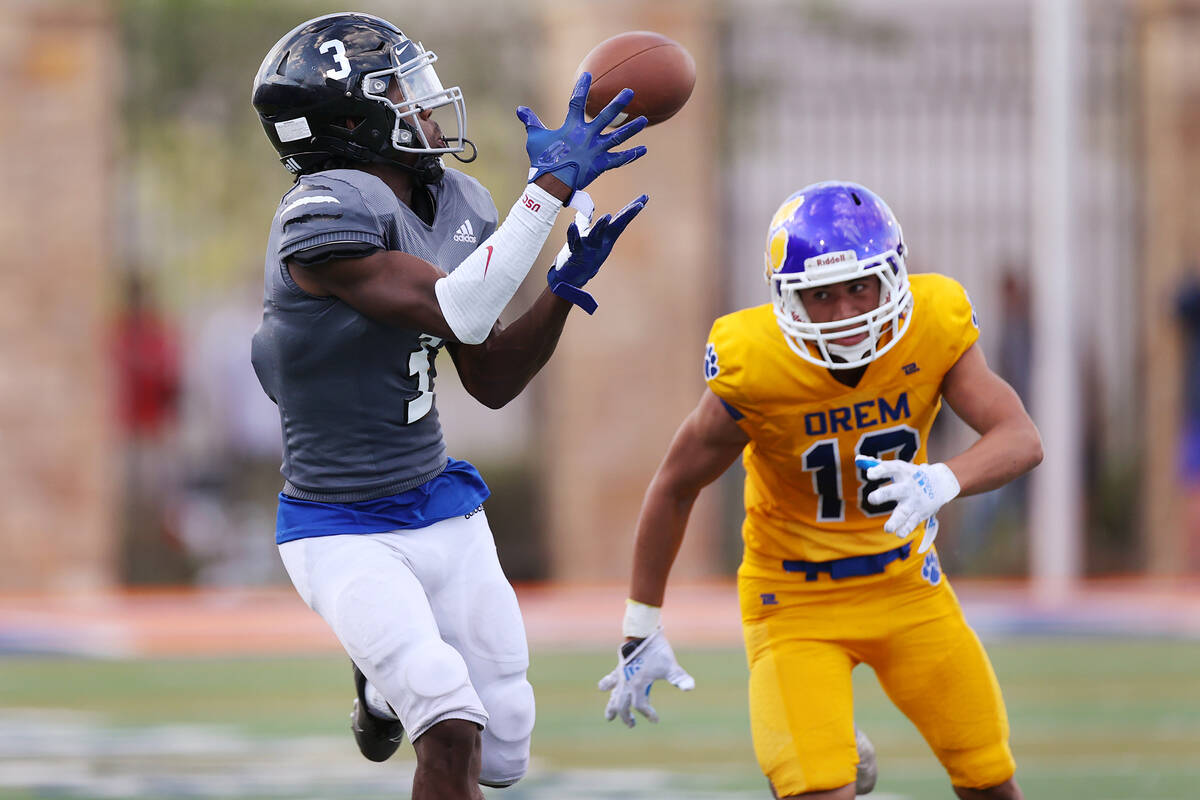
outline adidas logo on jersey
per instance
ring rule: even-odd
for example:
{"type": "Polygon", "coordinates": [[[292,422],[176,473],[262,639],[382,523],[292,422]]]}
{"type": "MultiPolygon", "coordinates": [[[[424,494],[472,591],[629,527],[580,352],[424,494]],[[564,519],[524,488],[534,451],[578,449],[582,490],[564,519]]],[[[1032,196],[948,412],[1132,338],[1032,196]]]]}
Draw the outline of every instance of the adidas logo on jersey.
{"type": "Polygon", "coordinates": [[[463,222],[452,237],[455,242],[477,243],[477,238],[469,219],[463,222]]]}

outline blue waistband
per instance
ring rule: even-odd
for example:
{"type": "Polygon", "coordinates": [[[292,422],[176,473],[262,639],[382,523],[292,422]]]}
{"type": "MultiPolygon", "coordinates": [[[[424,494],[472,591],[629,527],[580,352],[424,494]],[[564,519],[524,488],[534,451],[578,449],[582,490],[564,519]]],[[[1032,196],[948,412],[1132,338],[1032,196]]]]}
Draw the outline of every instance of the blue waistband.
{"type": "Polygon", "coordinates": [[[896,560],[904,560],[909,557],[912,543],[907,543],[893,550],[871,555],[856,556],[821,562],[814,562],[799,560],[783,560],[782,565],[785,572],[806,572],[806,581],[816,581],[821,572],[829,573],[833,580],[874,575],[883,573],[888,564],[896,560]]]}
{"type": "Polygon", "coordinates": [[[422,528],[452,517],[468,515],[490,497],[490,491],[475,467],[468,462],[450,458],[444,470],[434,478],[416,487],[391,496],[362,501],[335,503],[296,499],[280,493],[276,525],[276,543],[280,544],[297,539],[329,535],[378,533],[396,530],[422,528]]]}

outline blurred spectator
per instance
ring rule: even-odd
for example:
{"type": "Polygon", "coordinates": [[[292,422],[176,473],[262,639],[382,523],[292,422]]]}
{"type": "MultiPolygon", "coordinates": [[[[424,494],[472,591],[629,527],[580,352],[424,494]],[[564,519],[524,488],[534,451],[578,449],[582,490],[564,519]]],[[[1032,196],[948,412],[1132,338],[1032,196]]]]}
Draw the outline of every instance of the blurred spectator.
{"type": "Polygon", "coordinates": [[[1195,265],[1181,285],[1176,297],[1176,310],[1183,338],[1184,354],[1184,372],[1179,474],[1183,498],[1186,567],[1191,570],[1200,569],[1200,265],[1195,265]]]}
{"type": "Polygon", "coordinates": [[[1032,329],[1031,303],[1028,282],[1023,270],[1010,263],[1003,269],[1001,281],[1001,314],[999,330],[1000,337],[996,370],[1017,392],[1027,407],[1031,399],[1032,329]]]}
{"type": "Polygon", "coordinates": [[[118,410],[123,432],[129,439],[157,439],[177,419],[179,384],[178,342],[174,332],[148,299],[143,277],[134,272],[126,276],[123,305],[116,318],[114,328],[114,361],[117,373],[118,410]]]}
{"type": "Polygon", "coordinates": [[[132,271],[125,278],[122,301],[114,322],[111,341],[121,439],[124,452],[124,475],[119,574],[125,584],[172,583],[188,579],[187,560],[170,523],[175,471],[170,442],[178,419],[180,376],[178,341],[173,327],[155,306],[142,276],[132,271]]]}
{"type": "Polygon", "coordinates": [[[250,341],[262,315],[261,274],[254,274],[254,279],[207,303],[192,303],[185,346],[183,436],[187,467],[181,504],[180,533],[196,566],[195,582],[206,585],[252,585],[287,581],[272,537],[262,535],[275,527],[276,497],[284,481],[279,471],[282,455],[279,415],[275,406],[262,392],[250,360],[250,341]]]}

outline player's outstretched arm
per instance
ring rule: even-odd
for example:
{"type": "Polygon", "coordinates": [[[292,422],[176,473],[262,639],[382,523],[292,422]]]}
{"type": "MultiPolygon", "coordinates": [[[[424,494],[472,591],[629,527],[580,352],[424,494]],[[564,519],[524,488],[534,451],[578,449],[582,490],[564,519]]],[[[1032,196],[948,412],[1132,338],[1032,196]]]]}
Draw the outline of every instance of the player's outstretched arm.
{"type": "Polygon", "coordinates": [[[719,399],[711,391],[705,390],[700,402],[678,429],[661,464],[648,487],[638,519],[635,539],[630,598],[655,608],[662,605],[668,575],[682,541],[691,510],[700,491],[723,474],[750,441],[748,436],[735,422],[719,399]]]}
{"type": "Polygon", "coordinates": [[[961,419],[980,434],[980,438],[965,451],[945,462],[958,479],[961,495],[977,494],[997,488],[1036,467],[1043,459],[1043,450],[1039,432],[1014,389],[989,367],[980,346],[974,344],[960,358],[943,379],[942,391],[944,399],[961,419]]]}
{"type": "Polygon", "coordinates": [[[448,275],[436,265],[401,250],[376,250],[362,257],[336,258],[305,266],[295,258],[288,260],[289,272],[297,284],[310,295],[335,297],[378,323],[430,333],[446,340],[476,343],[483,341],[537,257],[570,189],[548,173],[535,184],[528,186],[498,229],[448,275]]]}
{"type": "Polygon", "coordinates": [[[596,303],[583,287],[600,269],[621,234],[646,204],[648,197],[642,194],[613,217],[605,215],[593,224],[580,212],[568,230],[567,241],[547,276],[548,286],[528,311],[508,326],[495,325],[491,334],[483,343],[474,346],[452,345],[449,349],[464,386],[472,396],[490,408],[500,408],[518,395],[550,358],[555,349],[570,309],[577,304],[590,314],[596,309],[596,303]]]}
{"type": "Polygon", "coordinates": [[[630,101],[633,92],[622,92],[590,123],[582,117],[591,75],[583,73],[573,92],[564,124],[553,131],[546,129],[529,109],[521,106],[517,115],[525,125],[530,163],[529,184],[498,229],[448,275],[424,260],[400,251],[377,251],[362,258],[334,259],[308,267],[290,261],[293,277],[304,290],[319,296],[334,296],[380,323],[411,328],[463,343],[476,344],[483,342],[534,262],[565,201],[605,171],[634,160],[645,153],[645,147],[609,152],[645,127],[645,118],[639,118],[606,135],[602,131],[630,101]]]}
{"type": "Polygon", "coordinates": [[[526,148],[530,159],[529,186],[509,217],[479,248],[448,276],[435,282],[438,303],[458,342],[477,345],[487,338],[500,314],[519,286],[549,232],[544,223],[552,224],[561,200],[586,186],[600,174],[644,155],[644,146],[618,152],[609,151],[645,127],[644,117],[627,124],[606,135],[602,130],[628,104],[633,92],[620,94],[590,122],[584,120],[583,110],[590,85],[590,74],[584,73],[576,84],[563,125],[553,131],[545,128],[529,108],[520,107],[517,112],[526,129],[526,148]],[[529,222],[530,214],[535,222],[530,225],[516,224],[509,234],[510,220],[529,222]],[[553,185],[553,197],[543,189],[553,185]],[[536,248],[533,235],[536,229],[536,248]]]}
{"type": "Polygon", "coordinates": [[[604,714],[608,721],[618,717],[629,727],[635,726],[635,710],[654,723],[659,717],[649,701],[653,681],[663,679],[685,691],[694,687],[694,681],[678,663],[660,624],[660,611],[668,575],[683,538],[690,511],[700,491],[724,472],[748,443],[749,437],[738,427],[716,396],[706,390],[699,404],[679,428],[646,494],[637,527],[631,595],[627,603],[622,629],[627,641],[619,648],[616,667],[599,681],[598,688],[610,692],[604,714]]]}

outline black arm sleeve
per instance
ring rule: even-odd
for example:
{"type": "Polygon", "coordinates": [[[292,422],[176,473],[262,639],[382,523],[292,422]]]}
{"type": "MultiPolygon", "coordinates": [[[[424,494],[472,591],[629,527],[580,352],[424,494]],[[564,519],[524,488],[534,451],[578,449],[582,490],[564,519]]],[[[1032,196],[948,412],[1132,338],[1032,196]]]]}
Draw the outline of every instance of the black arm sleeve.
{"type": "Polygon", "coordinates": [[[307,249],[298,251],[291,255],[290,259],[304,267],[311,267],[331,260],[340,259],[361,258],[371,254],[383,248],[367,242],[348,241],[346,242],[333,242],[315,246],[307,249]]]}

